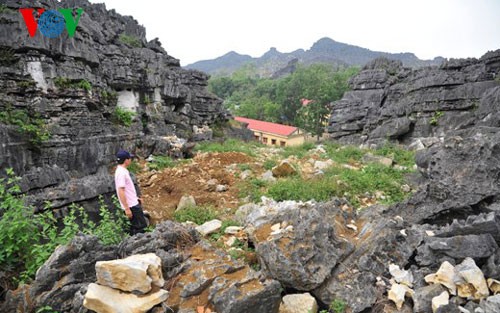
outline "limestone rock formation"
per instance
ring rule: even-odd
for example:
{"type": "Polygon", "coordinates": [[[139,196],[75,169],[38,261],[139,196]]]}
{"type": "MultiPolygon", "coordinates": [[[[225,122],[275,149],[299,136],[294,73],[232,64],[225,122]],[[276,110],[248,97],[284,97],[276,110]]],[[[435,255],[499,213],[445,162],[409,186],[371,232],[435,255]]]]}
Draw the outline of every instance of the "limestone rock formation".
{"type": "Polygon", "coordinates": [[[198,71],[181,69],[178,60],[167,54],[157,39],[147,42],[144,27],[130,16],[122,16],[113,10],[108,11],[104,4],[92,4],[85,0],[58,1],[48,0],[34,3],[18,0],[3,1],[0,15],[0,109],[5,115],[0,120],[0,169],[13,168],[16,174],[22,177],[22,191],[30,195],[29,202],[41,210],[44,202],[51,203],[52,208],[63,208],[74,201],[84,204],[102,194],[113,194],[113,183],[108,171],[114,164],[114,156],[120,147],[131,150],[142,156],[168,153],[171,145],[164,137],[174,135],[188,139],[193,135],[205,140],[211,131],[204,131],[208,125],[226,120],[227,114],[222,105],[222,101],[206,91],[208,75],[198,71]],[[28,6],[45,8],[72,7],[84,9],[73,38],[65,31],[57,38],[46,38],[38,30],[33,38],[29,36],[19,8],[28,6]],[[130,122],[125,122],[119,110],[129,110],[135,115],[130,122]],[[24,129],[13,122],[13,116],[23,116],[24,129]]]}
{"type": "Polygon", "coordinates": [[[348,143],[383,143],[386,139],[409,143],[418,138],[441,137],[450,131],[480,125],[500,127],[498,110],[500,89],[498,79],[500,72],[500,50],[487,53],[479,59],[464,59],[444,61],[441,66],[428,67],[415,70],[403,67],[401,62],[380,58],[368,63],[359,74],[351,79],[350,84],[352,90],[345,93],[342,99],[334,103],[329,123],[328,131],[332,138],[348,143]]]}

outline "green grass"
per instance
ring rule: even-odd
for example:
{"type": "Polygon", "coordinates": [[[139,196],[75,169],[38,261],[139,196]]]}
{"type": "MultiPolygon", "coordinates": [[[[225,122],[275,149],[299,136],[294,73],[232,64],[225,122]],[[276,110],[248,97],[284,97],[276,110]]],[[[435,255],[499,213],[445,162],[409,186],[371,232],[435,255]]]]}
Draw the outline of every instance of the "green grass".
{"type": "Polygon", "coordinates": [[[344,163],[359,162],[366,153],[368,151],[352,146],[342,146],[338,144],[332,144],[326,144],[325,147],[327,157],[338,163],[344,163]]]}
{"type": "Polygon", "coordinates": [[[217,218],[217,215],[214,209],[207,207],[194,206],[192,207],[188,207],[175,212],[173,217],[175,221],[179,222],[183,222],[190,221],[196,223],[197,225],[201,225],[206,222],[217,218]]]}
{"type": "Polygon", "coordinates": [[[153,161],[148,164],[148,168],[151,170],[161,170],[165,168],[168,168],[173,167],[177,164],[176,161],[171,158],[167,156],[163,156],[159,155],[160,156],[153,156],[153,161]]]}
{"type": "Polygon", "coordinates": [[[387,143],[384,146],[374,151],[374,154],[383,156],[388,157],[394,160],[396,164],[410,168],[412,168],[415,163],[415,152],[413,151],[407,150],[400,148],[393,144],[387,143]]]}
{"type": "Polygon", "coordinates": [[[278,164],[277,160],[273,159],[267,159],[263,164],[263,168],[267,170],[271,170],[274,167],[278,165],[278,164]]]}
{"type": "Polygon", "coordinates": [[[301,145],[295,146],[288,146],[284,148],[282,153],[281,154],[284,158],[288,158],[288,157],[293,155],[300,159],[306,156],[309,150],[313,149],[315,148],[315,144],[311,142],[306,142],[301,145]]]}
{"type": "Polygon", "coordinates": [[[256,156],[255,149],[259,147],[263,147],[265,146],[256,142],[244,142],[239,140],[233,139],[228,139],[221,143],[211,142],[203,142],[196,145],[195,151],[204,152],[240,152],[252,156],[256,156]]]}

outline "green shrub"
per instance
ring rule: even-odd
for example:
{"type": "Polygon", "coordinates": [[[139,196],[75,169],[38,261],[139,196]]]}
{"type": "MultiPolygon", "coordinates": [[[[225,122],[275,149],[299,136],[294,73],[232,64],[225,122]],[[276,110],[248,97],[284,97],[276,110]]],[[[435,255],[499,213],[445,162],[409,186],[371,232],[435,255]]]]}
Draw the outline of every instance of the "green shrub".
{"type": "Polygon", "coordinates": [[[228,139],[221,143],[207,142],[203,142],[196,145],[195,151],[204,152],[240,152],[251,156],[255,156],[255,149],[259,147],[265,147],[257,142],[244,142],[240,140],[232,139],[228,139]]]}
{"type": "Polygon", "coordinates": [[[346,304],[343,300],[342,300],[337,299],[333,300],[329,307],[330,309],[333,313],[344,313],[346,309],[347,305],[346,304]]]}
{"type": "Polygon", "coordinates": [[[115,105],[117,101],[118,97],[116,92],[114,91],[101,90],[100,94],[101,100],[104,104],[109,105],[115,105]]]}
{"type": "Polygon", "coordinates": [[[175,212],[173,217],[175,221],[182,222],[190,221],[200,225],[211,220],[215,219],[217,216],[213,209],[209,207],[192,206],[194,207],[189,207],[179,210],[175,212]]]}
{"type": "MultiPolygon", "coordinates": [[[[0,65],[8,66],[16,63],[20,60],[19,59],[15,54],[15,52],[12,48],[8,47],[4,47],[0,48],[0,65]]],[[[0,13],[2,13],[1,10],[1,6],[0,9],[0,13]]]]}
{"type": "Polygon", "coordinates": [[[1,215],[0,224],[0,264],[3,269],[13,269],[16,265],[26,263],[31,257],[31,252],[30,248],[38,239],[37,225],[33,223],[34,215],[32,209],[25,206],[23,198],[18,196],[21,190],[17,184],[20,178],[15,176],[12,169],[6,169],[7,178],[0,178],[0,211],[1,215]]]}
{"type": "Polygon", "coordinates": [[[92,87],[91,83],[84,79],[76,80],[72,80],[67,78],[61,77],[55,77],[54,82],[55,86],[61,89],[83,89],[87,91],[91,91],[92,87]]]}
{"type": "Polygon", "coordinates": [[[29,138],[30,143],[37,146],[44,142],[48,141],[52,137],[48,129],[46,122],[37,114],[32,118],[25,110],[12,109],[9,105],[4,111],[0,112],[0,122],[6,124],[14,125],[18,126],[18,131],[21,133],[26,134],[29,138]]]}
{"type": "Polygon", "coordinates": [[[441,111],[436,111],[430,121],[430,125],[435,126],[439,125],[438,124],[439,119],[445,114],[441,111]]]}
{"type": "Polygon", "coordinates": [[[33,278],[37,270],[50,256],[58,245],[68,244],[78,232],[97,236],[102,244],[117,244],[127,236],[128,222],[121,210],[116,210],[112,215],[100,197],[100,215],[101,219],[98,224],[91,222],[84,209],[75,205],[70,206],[69,213],[62,219],[62,227],[58,226],[58,222],[51,211],[35,215],[32,208],[24,205],[23,197],[18,196],[20,189],[17,183],[20,179],[15,177],[12,169],[7,169],[7,179],[0,179],[0,208],[1,212],[0,227],[0,266],[7,271],[15,271],[20,273],[18,281],[25,282],[33,278]]]}
{"type": "Polygon", "coordinates": [[[142,47],[142,43],[141,42],[137,37],[125,34],[121,34],[119,37],[119,41],[132,47],[134,47],[138,48],[142,47]]]}
{"type": "Polygon", "coordinates": [[[114,114],[114,118],[117,123],[126,127],[130,127],[132,125],[133,119],[136,114],[133,111],[125,109],[121,107],[117,106],[115,109],[114,114]]]}
{"type": "Polygon", "coordinates": [[[153,161],[148,164],[148,168],[151,170],[161,170],[165,168],[175,167],[176,163],[173,159],[168,156],[153,156],[153,161]]]}
{"type": "Polygon", "coordinates": [[[84,79],[82,80],[80,80],[77,84],[78,87],[85,90],[89,91],[93,88],[92,87],[91,83],[84,79]]]}

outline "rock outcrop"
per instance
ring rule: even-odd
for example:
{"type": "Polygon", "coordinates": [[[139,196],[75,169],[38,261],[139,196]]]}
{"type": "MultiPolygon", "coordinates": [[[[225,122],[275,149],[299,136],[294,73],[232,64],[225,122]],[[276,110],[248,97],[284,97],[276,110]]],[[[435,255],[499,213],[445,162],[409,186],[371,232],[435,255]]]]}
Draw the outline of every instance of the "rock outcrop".
{"type": "Polygon", "coordinates": [[[381,58],[368,63],[359,74],[351,79],[350,86],[352,90],[345,93],[342,99],[334,103],[329,123],[328,131],[332,138],[348,143],[380,143],[388,139],[408,144],[418,138],[441,137],[451,130],[464,129],[477,125],[500,126],[498,108],[500,104],[500,50],[487,53],[479,59],[464,59],[444,61],[440,67],[429,67],[413,70],[403,67],[401,62],[381,58]]]}
{"type": "Polygon", "coordinates": [[[103,4],[91,4],[85,0],[58,1],[48,0],[33,2],[9,0],[3,1],[0,16],[0,127],[0,175],[4,175],[4,169],[11,167],[21,178],[22,191],[30,195],[28,201],[41,210],[43,202],[50,202],[52,208],[61,208],[72,202],[93,201],[98,195],[112,193],[112,179],[108,173],[113,164],[114,155],[119,148],[129,149],[143,156],[169,153],[171,144],[164,136],[176,135],[187,139],[191,137],[204,139],[211,136],[211,131],[199,132],[204,126],[224,121],[227,115],[221,101],[206,90],[208,75],[198,71],[181,69],[178,60],[168,55],[158,40],[146,41],[144,28],[129,16],[121,16],[113,10],[108,11],[103,4]],[[58,38],[46,38],[38,30],[33,38],[29,36],[19,7],[61,8],[82,8],[83,12],[73,38],[65,30],[58,38]],[[135,114],[129,125],[120,118],[119,108],[130,110],[135,114]]]}
{"type": "Polygon", "coordinates": [[[23,312],[30,313],[41,307],[49,306],[57,312],[90,313],[82,306],[85,299],[87,308],[99,308],[106,312],[114,312],[109,301],[113,300],[133,303],[139,312],[145,312],[144,308],[153,303],[163,303],[177,312],[195,312],[199,306],[205,307],[217,312],[228,313],[261,312],[278,313],[281,297],[281,286],[278,281],[264,278],[241,261],[232,259],[229,255],[198,239],[198,233],[192,228],[185,228],[179,224],[168,221],[158,225],[152,233],[139,234],[124,241],[118,246],[102,246],[95,237],[77,236],[69,245],[60,247],[56,251],[37,273],[36,278],[31,285],[15,291],[9,291],[6,296],[6,301],[0,304],[0,312],[15,312],[19,309],[23,312]],[[158,265],[157,256],[161,261],[161,269],[158,265]],[[123,277],[125,273],[130,273],[130,277],[123,277]],[[130,280],[133,275],[138,281],[130,280]],[[108,294],[110,299],[102,298],[108,294]],[[128,257],[122,260],[115,259],[128,257]],[[162,277],[165,281],[164,287],[162,277]]]}

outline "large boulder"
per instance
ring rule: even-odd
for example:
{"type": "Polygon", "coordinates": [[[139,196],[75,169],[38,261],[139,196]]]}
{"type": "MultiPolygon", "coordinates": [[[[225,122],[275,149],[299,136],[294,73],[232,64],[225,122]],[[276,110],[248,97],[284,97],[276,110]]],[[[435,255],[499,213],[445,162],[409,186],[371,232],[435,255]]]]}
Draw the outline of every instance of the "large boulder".
{"type": "Polygon", "coordinates": [[[83,306],[88,309],[100,313],[114,313],[118,312],[123,313],[145,313],[155,306],[165,301],[168,297],[168,292],[162,289],[158,289],[145,295],[140,296],[132,293],[124,293],[119,290],[93,283],[92,282],[88,287],[83,306]]]}
{"type": "Polygon", "coordinates": [[[154,286],[163,287],[164,282],[162,272],[161,259],[153,253],[141,254],[133,255],[123,259],[107,261],[102,261],[96,262],[96,267],[97,284],[128,292],[135,292],[141,294],[149,293],[154,286]]]}
{"type": "Polygon", "coordinates": [[[263,271],[269,276],[279,281],[287,287],[305,291],[309,291],[318,287],[329,277],[332,270],[342,258],[352,250],[353,245],[340,236],[339,228],[335,223],[335,219],[343,220],[339,204],[333,201],[325,204],[307,203],[288,201],[278,203],[269,200],[249,214],[246,220],[248,228],[254,229],[251,236],[255,245],[257,254],[263,271]]]}

